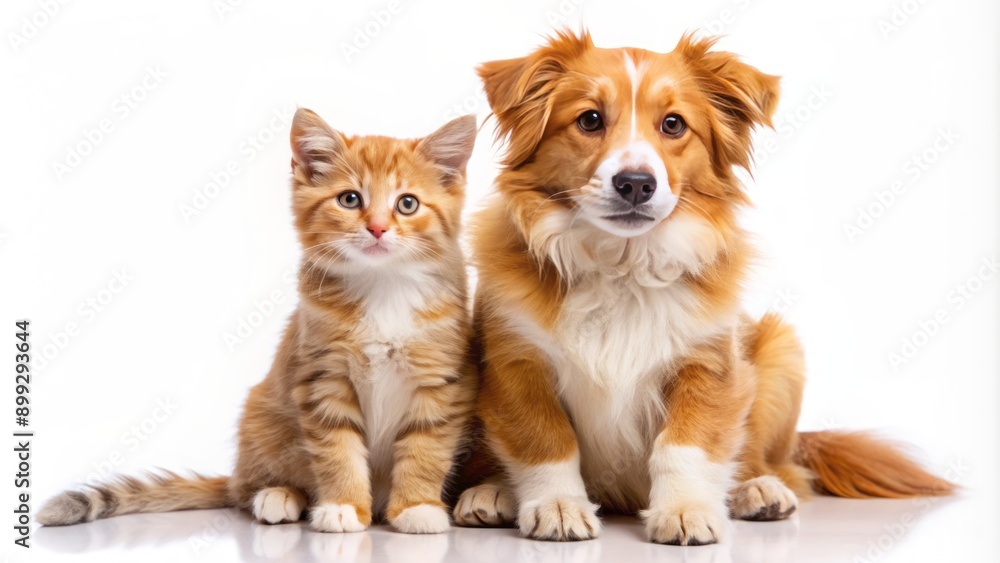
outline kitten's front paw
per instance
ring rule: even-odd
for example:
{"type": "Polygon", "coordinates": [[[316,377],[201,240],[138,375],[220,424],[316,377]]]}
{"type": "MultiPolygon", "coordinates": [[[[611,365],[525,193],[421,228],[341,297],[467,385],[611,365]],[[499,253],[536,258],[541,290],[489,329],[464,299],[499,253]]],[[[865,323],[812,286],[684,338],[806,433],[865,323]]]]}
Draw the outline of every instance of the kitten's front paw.
{"type": "Polygon", "coordinates": [[[390,519],[390,524],[400,532],[411,534],[433,534],[446,532],[450,526],[448,513],[441,507],[430,504],[419,504],[407,508],[401,511],[397,517],[390,519]]]}
{"type": "Polygon", "coordinates": [[[324,532],[357,532],[364,531],[367,527],[367,523],[363,522],[354,506],[347,504],[324,503],[310,509],[310,524],[313,530],[324,532]]]}
{"type": "Polygon", "coordinates": [[[745,520],[762,521],[782,520],[790,516],[797,509],[797,497],[780,479],[774,476],[761,476],[741,483],[730,493],[729,504],[731,517],[745,520]]]}
{"type": "Polygon", "coordinates": [[[269,524],[276,524],[286,522],[297,522],[300,518],[304,508],[305,500],[299,492],[283,487],[269,487],[261,490],[254,496],[252,508],[253,515],[257,520],[269,524]]]}
{"type": "Polygon", "coordinates": [[[519,509],[518,524],[521,534],[532,539],[558,541],[571,541],[592,539],[597,537],[601,524],[596,515],[597,506],[584,497],[564,497],[523,503],[519,509]]]}
{"type": "Polygon", "coordinates": [[[516,516],[516,500],[510,490],[502,485],[494,484],[482,484],[468,489],[461,494],[453,512],[456,523],[461,526],[503,526],[512,523],[516,516]]]}
{"type": "Polygon", "coordinates": [[[666,509],[653,508],[642,511],[641,516],[644,520],[646,533],[650,541],[657,543],[670,545],[695,546],[714,544],[720,540],[724,532],[726,521],[725,514],[720,510],[714,510],[709,507],[690,506],[683,509],[664,508],[666,509]]]}

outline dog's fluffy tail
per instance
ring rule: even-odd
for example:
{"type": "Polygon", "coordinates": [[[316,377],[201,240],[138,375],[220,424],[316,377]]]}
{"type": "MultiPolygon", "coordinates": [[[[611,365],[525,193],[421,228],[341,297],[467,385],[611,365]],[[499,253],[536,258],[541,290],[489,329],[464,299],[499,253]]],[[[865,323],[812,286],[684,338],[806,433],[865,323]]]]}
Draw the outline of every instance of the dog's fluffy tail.
{"type": "Polygon", "coordinates": [[[39,523],[50,526],[74,524],[124,514],[146,512],[164,512],[191,509],[221,508],[235,506],[230,499],[228,488],[229,477],[204,477],[196,475],[189,479],[170,472],[150,475],[146,478],[122,477],[108,483],[88,487],[82,490],[63,492],[47,501],[35,517],[39,523]]]}
{"type": "Polygon", "coordinates": [[[862,432],[841,432],[823,431],[800,433],[797,455],[799,463],[809,468],[816,476],[813,486],[819,493],[848,498],[905,498],[923,496],[945,496],[955,491],[955,485],[928,472],[907,456],[895,445],[882,441],[862,432]]]}

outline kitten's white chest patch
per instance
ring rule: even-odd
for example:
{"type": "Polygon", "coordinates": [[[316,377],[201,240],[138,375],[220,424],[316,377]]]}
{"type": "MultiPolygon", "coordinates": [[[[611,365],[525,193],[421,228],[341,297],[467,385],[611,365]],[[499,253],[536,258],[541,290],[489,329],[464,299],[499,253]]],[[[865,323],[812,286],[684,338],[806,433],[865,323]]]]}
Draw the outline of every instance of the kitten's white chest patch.
{"type": "MultiPolygon", "coordinates": [[[[408,411],[415,387],[408,375],[408,369],[398,353],[392,354],[380,349],[378,354],[370,359],[367,377],[355,384],[365,424],[365,433],[376,511],[380,512],[385,506],[390,486],[395,438],[402,426],[404,415],[408,411]]],[[[366,347],[367,355],[372,347],[366,347]]]]}
{"type": "Polygon", "coordinates": [[[398,430],[415,388],[404,354],[405,339],[401,339],[390,342],[382,341],[368,344],[363,349],[368,361],[366,368],[356,383],[361,407],[365,420],[366,435],[373,465],[381,463],[386,456],[391,457],[392,440],[398,430]]]}
{"type": "Polygon", "coordinates": [[[390,483],[395,437],[401,429],[416,387],[406,360],[406,346],[420,331],[414,322],[414,313],[426,304],[425,288],[432,287],[418,272],[406,272],[399,275],[366,280],[361,297],[364,313],[358,330],[367,364],[354,380],[365,424],[365,431],[373,482],[373,489],[376,512],[385,508],[390,483]]]}
{"type": "Polygon", "coordinates": [[[362,411],[364,415],[371,463],[376,470],[391,464],[392,445],[415,389],[405,357],[405,348],[413,333],[413,307],[396,307],[391,315],[382,307],[370,309],[365,316],[363,333],[369,337],[363,348],[367,361],[367,365],[358,385],[362,411]]]}

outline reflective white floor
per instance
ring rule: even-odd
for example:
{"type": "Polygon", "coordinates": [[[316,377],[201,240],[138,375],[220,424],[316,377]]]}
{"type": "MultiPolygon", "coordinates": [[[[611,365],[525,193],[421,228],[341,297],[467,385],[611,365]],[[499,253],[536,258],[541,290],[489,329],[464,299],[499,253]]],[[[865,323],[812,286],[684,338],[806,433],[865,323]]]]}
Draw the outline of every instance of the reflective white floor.
{"type": "Polygon", "coordinates": [[[406,536],[380,526],[366,532],[353,534],[324,534],[312,532],[303,524],[264,526],[252,522],[245,514],[228,510],[215,510],[124,516],[77,526],[35,529],[30,551],[18,549],[9,556],[10,562],[31,561],[207,561],[211,562],[252,561],[306,562],[311,561],[408,562],[500,562],[516,561],[580,563],[606,561],[637,563],[644,561],[706,563],[729,563],[937,561],[997,561],[996,505],[975,498],[857,501],[821,497],[804,503],[792,520],[772,523],[734,522],[727,541],[721,545],[684,548],[651,544],[644,541],[642,527],[634,518],[608,517],[599,540],[561,544],[520,539],[513,529],[452,529],[449,533],[435,536],[406,536]]]}

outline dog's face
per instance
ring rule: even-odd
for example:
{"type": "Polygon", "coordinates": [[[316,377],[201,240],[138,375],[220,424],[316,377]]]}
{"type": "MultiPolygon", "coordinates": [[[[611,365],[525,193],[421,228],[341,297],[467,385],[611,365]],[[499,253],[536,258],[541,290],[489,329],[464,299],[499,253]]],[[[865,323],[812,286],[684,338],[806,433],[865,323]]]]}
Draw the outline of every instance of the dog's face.
{"type": "Polygon", "coordinates": [[[673,52],[662,54],[632,48],[608,49],[594,47],[589,35],[560,34],[529,57],[485,63],[478,69],[502,134],[510,139],[505,161],[508,170],[529,176],[539,190],[571,210],[575,216],[616,237],[633,237],[645,234],[668,218],[693,213],[710,222],[718,207],[746,201],[732,173],[733,165],[749,166],[750,132],[756,124],[768,124],[778,99],[778,78],[763,74],[728,53],[708,51],[713,42],[684,37],[673,52]]]}

